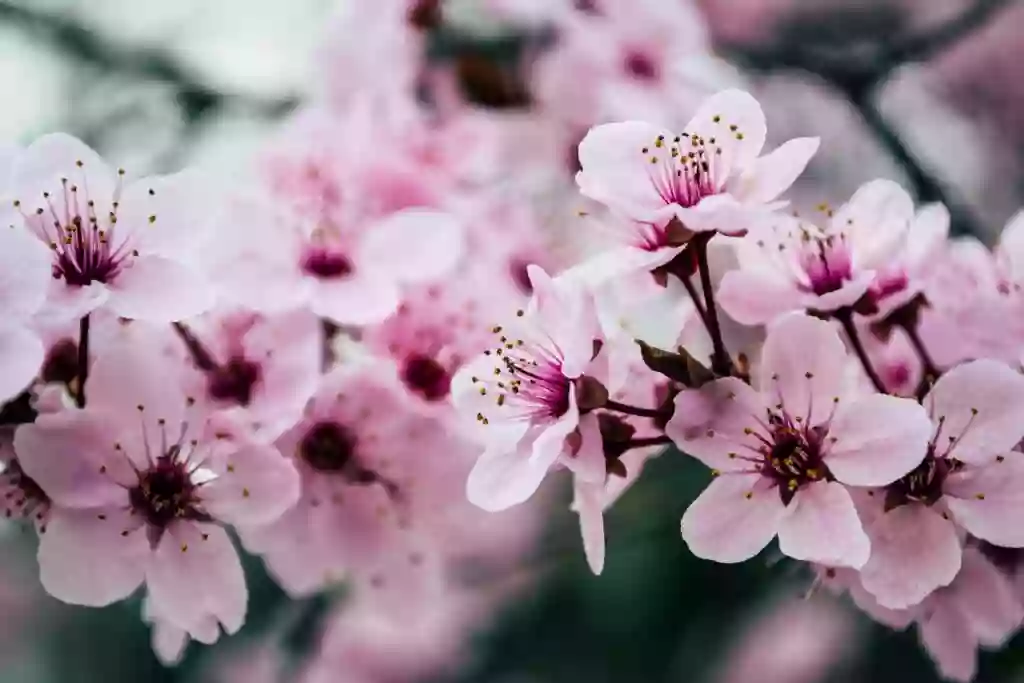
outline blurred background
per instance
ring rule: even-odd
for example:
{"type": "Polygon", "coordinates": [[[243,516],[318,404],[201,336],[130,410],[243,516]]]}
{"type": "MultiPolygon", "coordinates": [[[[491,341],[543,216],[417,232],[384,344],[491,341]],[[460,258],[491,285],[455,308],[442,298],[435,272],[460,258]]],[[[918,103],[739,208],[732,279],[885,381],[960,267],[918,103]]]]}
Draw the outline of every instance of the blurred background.
{"type": "MultiPolygon", "coordinates": [[[[1024,40],[1024,1],[1006,0],[657,0],[666,13],[679,10],[697,33],[677,39],[701,43],[701,59],[687,66],[688,84],[710,89],[739,84],[755,93],[767,111],[770,145],[795,136],[819,135],[823,147],[794,191],[796,204],[839,203],[867,178],[888,177],[900,181],[921,201],[944,201],[952,210],[955,231],[990,241],[1020,206],[1024,188],[1024,40]]],[[[678,519],[708,478],[702,465],[670,452],[649,464],[643,477],[608,514],[608,563],[601,578],[590,574],[581,552],[575,515],[567,512],[569,493],[554,482],[541,538],[509,579],[519,583],[515,598],[464,643],[459,666],[426,671],[418,679],[494,683],[680,681],[793,683],[939,680],[913,633],[885,630],[834,598],[793,565],[760,558],[736,567],[702,562],[689,555],[678,534],[678,519]]],[[[193,163],[225,173],[245,174],[292,114],[312,99],[339,98],[341,90],[372,87],[347,69],[376,70],[379,82],[401,77],[390,69],[400,44],[368,37],[351,0],[130,2],[126,0],[0,0],[0,141],[23,143],[46,131],[64,130],[82,138],[116,163],[140,172],[173,170],[193,163]]],[[[272,682],[295,680],[303,661],[320,653],[326,599],[288,600],[254,559],[247,566],[251,598],[246,629],[210,648],[193,647],[177,668],[164,668],[154,659],[136,601],[96,611],[69,607],[45,596],[37,581],[30,533],[19,525],[0,526],[0,679],[3,683],[272,682]]],[[[552,6],[542,0],[459,0],[410,4],[402,0],[373,0],[415,11],[427,63],[438,66],[466,105],[508,125],[509,150],[526,146],[553,153],[543,140],[556,139],[567,162],[553,179],[514,157],[502,157],[524,202],[551,201],[551,187],[565,192],[552,206],[571,205],[572,144],[584,132],[572,111],[551,96],[553,75],[541,62],[570,43],[552,6]],[[555,134],[547,128],[556,113],[562,125],[555,134]]],[[[982,654],[978,682],[1024,681],[1024,639],[1019,637],[999,653],[982,654]]],[[[556,207],[546,227],[555,245],[570,240],[556,207]]],[[[601,102],[599,117],[619,117],[623,91],[601,102]]],[[[627,65],[637,80],[651,79],[651,65],[637,57],[627,65]]],[[[693,98],[662,115],[685,122],[693,108],[693,98]]],[[[340,657],[325,680],[345,680],[346,661],[340,657]]],[[[410,680],[403,674],[381,672],[382,683],[410,680]]]]}

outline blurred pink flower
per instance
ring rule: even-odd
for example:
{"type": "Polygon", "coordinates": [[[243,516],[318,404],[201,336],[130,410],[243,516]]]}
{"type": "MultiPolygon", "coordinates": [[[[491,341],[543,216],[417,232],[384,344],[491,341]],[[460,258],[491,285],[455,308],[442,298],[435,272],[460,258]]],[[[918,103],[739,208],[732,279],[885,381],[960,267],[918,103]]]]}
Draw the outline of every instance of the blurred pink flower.
{"type": "Polygon", "coordinates": [[[43,306],[51,277],[50,256],[41,244],[19,229],[6,229],[0,225],[0,310],[4,311],[0,325],[0,404],[17,395],[33,381],[44,359],[44,344],[30,326],[32,316],[43,306]]]}
{"type": "Polygon", "coordinates": [[[582,376],[595,355],[601,332],[589,293],[573,282],[552,279],[538,266],[529,266],[533,295],[527,310],[518,311],[515,320],[492,328],[499,344],[465,365],[452,380],[452,395],[456,410],[468,421],[474,420],[486,447],[469,477],[466,490],[470,501],[487,510],[500,510],[522,502],[531,496],[563,452],[565,439],[580,424],[575,381],[582,376]]]}
{"type": "Polygon", "coordinates": [[[885,506],[865,525],[872,540],[872,556],[861,572],[862,585],[885,607],[897,609],[915,605],[936,589],[950,583],[960,570],[962,550],[959,528],[999,546],[1024,547],[1024,507],[1017,493],[1024,488],[1024,453],[1011,452],[1024,434],[1024,377],[997,361],[979,360],[959,366],[942,375],[922,402],[934,423],[926,457],[916,468],[875,496],[875,506],[885,506]]]}
{"type": "Polygon", "coordinates": [[[193,263],[209,233],[207,229],[217,214],[210,182],[193,173],[144,178],[124,186],[124,170],[112,170],[92,149],[66,134],[50,134],[35,141],[19,155],[12,170],[14,203],[8,206],[1,222],[26,229],[51,249],[53,278],[47,301],[46,314],[63,320],[75,319],[103,306],[122,317],[167,322],[203,312],[214,303],[206,279],[193,263]]]}
{"type": "Polygon", "coordinates": [[[88,385],[89,408],[43,415],[34,423],[17,428],[14,447],[22,467],[56,504],[40,542],[39,559],[42,581],[48,592],[69,603],[102,606],[129,596],[144,580],[156,609],[177,627],[190,631],[219,621],[229,633],[240,629],[245,616],[246,591],[238,557],[222,524],[263,524],[277,517],[297,498],[298,479],[293,466],[271,448],[240,440],[216,439],[204,426],[204,417],[178,387],[174,366],[163,363],[152,347],[140,343],[110,348],[94,362],[88,385]]]}
{"type": "Polygon", "coordinates": [[[719,475],[683,515],[682,534],[694,555],[722,562],[739,562],[754,556],[778,534],[781,552],[794,558],[842,566],[862,567],[868,560],[870,547],[847,486],[872,486],[888,483],[911,471],[924,457],[931,428],[925,411],[913,401],[878,394],[852,395],[843,389],[847,353],[837,333],[828,323],[801,315],[790,315],[771,328],[764,347],[760,373],[760,393],[735,378],[718,379],[700,389],[683,391],[675,400],[675,413],[665,430],[680,449],[714,468],[719,475]]]}

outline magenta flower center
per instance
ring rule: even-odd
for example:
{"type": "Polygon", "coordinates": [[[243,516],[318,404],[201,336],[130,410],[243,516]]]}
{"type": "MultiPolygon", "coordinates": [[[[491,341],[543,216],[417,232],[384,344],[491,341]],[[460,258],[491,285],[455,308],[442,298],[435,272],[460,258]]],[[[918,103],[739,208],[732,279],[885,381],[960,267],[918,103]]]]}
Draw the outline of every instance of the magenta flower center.
{"type": "Polygon", "coordinates": [[[887,487],[885,503],[886,510],[913,502],[932,505],[942,497],[944,484],[947,477],[962,468],[962,462],[943,457],[937,457],[930,451],[924,460],[912,471],[887,487]]]}
{"type": "MultiPolygon", "coordinates": [[[[683,133],[668,141],[664,135],[659,135],[650,146],[643,147],[641,151],[650,181],[665,204],[676,204],[683,207],[692,207],[699,203],[703,198],[717,194],[725,179],[720,159],[722,151],[714,137],[706,139],[696,134],[683,133]]],[[[742,140],[742,134],[736,126],[729,126],[733,133],[742,140]]]]}
{"type": "Polygon", "coordinates": [[[207,383],[209,395],[213,398],[220,401],[229,401],[241,406],[247,406],[251,403],[254,390],[261,377],[261,369],[259,365],[241,357],[233,357],[225,364],[216,366],[207,373],[207,383]]]}
{"type": "Polygon", "coordinates": [[[823,430],[803,426],[788,415],[771,413],[768,420],[769,438],[759,437],[761,444],[758,450],[761,456],[759,467],[760,474],[777,486],[782,501],[788,505],[798,490],[810,484],[822,480],[831,480],[832,476],[825,463],[824,435],[823,430]]]}
{"type": "Polygon", "coordinates": [[[299,447],[299,452],[302,458],[315,470],[322,472],[339,472],[345,469],[354,461],[357,441],[351,430],[335,422],[321,422],[314,425],[304,436],[299,447]]]}
{"type": "Polygon", "coordinates": [[[319,247],[308,251],[302,260],[302,268],[305,273],[321,279],[338,279],[343,278],[351,274],[354,268],[352,262],[344,253],[319,247]]]}
{"type": "Polygon", "coordinates": [[[199,485],[194,483],[186,462],[179,458],[180,450],[179,446],[172,446],[167,453],[157,458],[154,464],[148,469],[139,473],[137,485],[129,490],[129,501],[133,513],[145,519],[152,530],[163,531],[174,521],[183,519],[201,521],[209,520],[209,516],[201,509],[199,497],[199,485]]]}
{"type": "Polygon", "coordinates": [[[830,236],[823,239],[810,239],[806,241],[801,256],[801,265],[808,279],[808,289],[818,296],[837,291],[852,278],[852,265],[850,253],[842,237],[837,238],[830,236]]]}
{"type": "Polygon", "coordinates": [[[404,383],[413,391],[429,401],[436,401],[445,398],[450,391],[451,376],[446,368],[433,358],[423,355],[415,354],[405,359],[402,367],[401,376],[404,383]]]}
{"type": "Polygon", "coordinates": [[[658,79],[660,74],[660,70],[658,62],[646,51],[638,49],[627,50],[623,58],[623,67],[627,73],[639,80],[646,81],[653,81],[658,79]]]}

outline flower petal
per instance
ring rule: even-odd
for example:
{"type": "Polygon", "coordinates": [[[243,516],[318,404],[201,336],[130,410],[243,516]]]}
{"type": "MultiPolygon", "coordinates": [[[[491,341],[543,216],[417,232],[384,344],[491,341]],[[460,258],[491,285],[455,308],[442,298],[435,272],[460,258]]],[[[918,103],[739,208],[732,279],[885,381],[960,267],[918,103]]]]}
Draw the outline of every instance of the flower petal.
{"type": "Polygon", "coordinates": [[[850,404],[840,403],[829,427],[829,437],[833,442],[827,457],[827,465],[834,476],[843,483],[856,486],[885,486],[913,470],[924,458],[933,428],[925,410],[913,400],[877,394],[873,394],[856,399],[850,404]]]}
{"type": "Polygon", "coordinates": [[[559,450],[552,448],[543,449],[537,453],[541,457],[533,457],[533,442],[528,434],[513,450],[492,447],[480,456],[469,475],[466,492],[470,502],[487,511],[502,510],[524,502],[536,492],[548,471],[561,454],[559,450]]]}
{"type": "Polygon", "coordinates": [[[168,528],[154,551],[146,569],[146,577],[151,597],[159,612],[166,617],[168,622],[186,630],[208,617],[217,617],[229,634],[235,633],[243,624],[246,610],[247,592],[239,558],[226,532],[216,525],[180,522],[168,528]]]}
{"type": "Polygon", "coordinates": [[[464,229],[460,222],[449,214],[429,209],[406,209],[390,216],[369,229],[360,246],[358,261],[360,267],[367,268],[400,282],[422,282],[440,278],[452,269],[460,260],[464,252],[464,229]]]}
{"type": "Polygon", "coordinates": [[[881,605],[893,609],[901,609],[916,605],[936,589],[950,584],[960,570],[962,550],[953,524],[931,508],[917,504],[907,504],[888,511],[868,527],[871,544],[871,557],[861,570],[861,579],[865,588],[876,597],[881,605]]]}
{"type": "Polygon", "coordinates": [[[752,271],[742,268],[725,272],[717,293],[718,302],[733,319],[744,325],[760,325],[770,323],[781,315],[789,312],[803,310],[806,306],[807,297],[788,281],[769,273],[752,271]]]}
{"type": "Polygon", "coordinates": [[[715,138],[717,147],[723,151],[718,160],[725,175],[748,169],[760,153],[765,143],[767,129],[764,115],[760,105],[753,96],[741,90],[730,89],[716,93],[705,100],[685,128],[687,133],[699,135],[707,140],[715,138]]]}
{"type": "Polygon", "coordinates": [[[298,500],[300,493],[300,482],[298,473],[291,461],[273,447],[260,444],[246,444],[230,455],[221,474],[203,488],[203,507],[216,518],[230,524],[242,526],[266,524],[278,518],[298,500]]]}
{"type": "Polygon", "coordinates": [[[967,465],[964,469],[949,476],[944,485],[944,500],[957,523],[979,538],[999,546],[1024,549],[1024,454],[1012,451],[1003,456],[1003,460],[976,466],[967,465]]]}
{"type": "Polygon", "coordinates": [[[328,318],[341,325],[365,325],[382,321],[396,310],[400,301],[400,294],[397,284],[390,279],[367,273],[358,271],[351,276],[331,279],[317,279],[312,298],[312,310],[319,316],[328,318]]]}
{"type": "Polygon", "coordinates": [[[767,411],[762,396],[741,380],[734,378],[724,378],[707,384],[699,389],[682,391],[675,399],[675,410],[666,427],[666,433],[680,450],[697,458],[710,467],[725,472],[750,469],[748,461],[741,457],[749,454],[748,445],[751,439],[746,430],[763,431],[758,421],[767,411]]]}
{"type": "Polygon", "coordinates": [[[890,180],[878,179],[864,184],[854,194],[846,204],[836,211],[831,221],[833,232],[845,234],[852,245],[855,261],[854,266],[860,270],[874,268],[892,260],[894,254],[899,253],[896,246],[902,242],[915,218],[913,202],[908,193],[898,184],[890,180]]]}
{"type": "Polygon", "coordinates": [[[977,640],[970,631],[968,623],[957,610],[950,606],[943,609],[935,609],[922,620],[919,626],[921,642],[935,663],[943,678],[967,683],[973,679],[977,668],[977,640]]]}
{"type": "Polygon", "coordinates": [[[973,631],[981,642],[990,647],[1000,647],[1018,629],[1024,616],[1024,607],[1015,593],[1014,586],[1007,575],[999,569],[976,548],[968,547],[964,552],[961,570],[951,587],[950,596],[970,624],[973,631]]]}
{"type": "Polygon", "coordinates": [[[15,226],[0,225],[0,311],[3,311],[5,325],[26,320],[43,306],[52,277],[51,254],[44,244],[19,225],[15,226]]]}
{"type": "Polygon", "coordinates": [[[0,404],[17,395],[33,382],[44,360],[45,350],[42,342],[37,335],[25,328],[20,327],[4,328],[0,327],[0,404]]]}
{"type": "Polygon", "coordinates": [[[590,483],[577,479],[574,488],[573,507],[578,514],[583,545],[588,565],[595,575],[600,575],[603,571],[606,550],[603,514],[604,510],[604,483],[590,483]]]}
{"type": "Polygon", "coordinates": [[[143,582],[146,559],[149,553],[148,541],[137,520],[132,519],[127,510],[114,508],[74,511],[55,508],[51,513],[45,532],[41,533],[38,554],[41,582],[48,593],[67,603],[88,606],[103,606],[127,597],[143,582]],[[134,530],[123,536],[123,531],[134,530]]]}
{"type": "Polygon", "coordinates": [[[870,544],[850,495],[842,485],[836,482],[821,481],[812,484],[797,493],[790,506],[795,508],[781,523],[778,534],[780,549],[784,554],[797,559],[825,564],[830,566],[859,568],[867,562],[870,551],[870,544]]]}
{"type": "Polygon", "coordinates": [[[735,188],[729,191],[744,203],[766,203],[772,201],[789,188],[805,168],[820,146],[820,139],[816,137],[790,139],[770,153],[755,160],[739,179],[735,188]]]}
{"type": "Polygon", "coordinates": [[[788,511],[775,489],[766,487],[760,474],[732,474],[726,473],[714,479],[684,513],[681,524],[682,535],[691,552],[698,557],[724,563],[738,563],[754,557],[773,539],[788,511]]]}
{"type": "Polygon", "coordinates": [[[763,348],[761,366],[761,391],[776,397],[790,416],[799,417],[813,425],[826,420],[832,412],[835,398],[842,395],[847,357],[846,349],[834,327],[827,322],[801,314],[793,314],[783,318],[770,329],[763,348]]]}
{"type": "Polygon", "coordinates": [[[940,425],[936,441],[939,450],[953,441],[947,452],[950,456],[966,462],[983,463],[1013,448],[1024,435],[1024,377],[1000,362],[989,360],[978,360],[957,366],[940,377],[923,401],[936,425],[940,425]]]}
{"type": "Polygon", "coordinates": [[[214,300],[211,286],[200,272],[172,260],[156,256],[144,256],[135,260],[109,284],[110,297],[107,303],[118,316],[161,323],[178,321],[204,312],[213,306],[214,300]]]}

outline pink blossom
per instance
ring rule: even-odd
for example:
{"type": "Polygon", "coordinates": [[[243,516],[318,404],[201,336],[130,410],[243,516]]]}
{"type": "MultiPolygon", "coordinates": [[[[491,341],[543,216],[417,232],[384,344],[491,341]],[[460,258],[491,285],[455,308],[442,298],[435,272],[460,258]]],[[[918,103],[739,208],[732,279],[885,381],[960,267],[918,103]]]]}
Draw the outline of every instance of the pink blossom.
{"type": "Polygon", "coordinates": [[[33,381],[44,359],[44,345],[29,324],[33,315],[39,311],[45,300],[50,277],[50,257],[45,248],[20,229],[5,229],[0,226],[0,310],[4,311],[0,325],[0,404],[17,395],[33,381]]]}
{"type": "Polygon", "coordinates": [[[222,524],[251,525],[266,523],[280,515],[296,499],[299,481],[294,468],[273,449],[243,440],[218,440],[204,426],[203,416],[177,386],[174,367],[161,360],[153,347],[138,343],[110,348],[95,361],[88,384],[89,408],[42,415],[35,423],[18,427],[14,446],[22,468],[58,507],[54,507],[40,542],[39,559],[42,582],[48,592],[69,603],[100,606],[125,598],[145,581],[155,608],[178,628],[193,631],[200,624],[221,624],[229,633],[239,629],[245,617],[246,590],[238,557],[222,524]]]}
{"type": "Polygon", "coordinates": [[[438,582],[438,561],[430,533],[436,529],[435,520],[447,514],[447,503],[461,491],[464,469],[470,453],[461,458],[444,429],[433,420],[420,414],[400,383],[394,366],[379,361],[341,368],[325,376],[300,421],[277,441],[277,449],[297,467],[302,481],[300,500],[276,522],[256,529],[242,530],[247,549],[262,555],[273,575],[293,595],[305,595],[346,575],[387,603],[424,599],[438,582]]]}
{"type": "Polygon", "coordinates": [[[874,496],[876,506],[885,506],[866,526],[872,541],[872,556],[862,570],[863,585],[886,607],[899,609],[917,604],[934,590],[951,582],[960,570],[962,553],[959,527],[994,545],[1024,548],[1024,503],[1019,495],[1024,488],[1024,454],[1010,451],[1024,435],[1024,377],[998,362],[981,360],[958,366],[940,377],[923,402],[933,423],[926,456],[916,468],[874,496]]]}
{"type": "Polygon", "coordinates": [[[877,270],[901,259],[908,231],[914,220],[912,200],[898,184],[885,180],[876,180],[863,185],[843,207],[828,213],[829,219],[824,228],[791,216],[764,217],[737,246],[740,268],[725,274],[718,295],[721,305],[737,321],[749,325],[766,323],[782,313],[798,310],[829,312],[856,304],[875,281],[877,270]]]}
{"type": "Polygon", "coordinates": [[[81,142],[65,134],[51,134],[38,139],[20,154],[13,169],[12,202],[1,222],[29,231],[50,248],[53,279],[47,301],[47,314],[63,319],[75,319],[103,306],[121,317],[167,322],[200,313],[212,305],[209,286],[194,262],[216,213],[209,181],[194,173],[145,178],[126,184],[124,170],[113,171],[96,153],[81,142]]]}
{"type": "Polygon", "coordinates": [[[869,486],[894,481],[922,462],[931,430],[924,410],[913,401],[882,395],[852,395],[843,389],[847,353],[837,333],[828,323],[798,314],[781,319],[768,333],[760,368],[760,392],[734,378],[719,379],[697,390],[683,391],[675,400],[675,412],[666,430],[678,447],[716,470],[718,476],[687,510],[682,521],[682,534],[694,555],[722,562],[739,562],[753,557],[778,534],[782,552],[794,558],[860,568],[868,559],[870,545],[846,486],[869,486]]]}
{"type": "Polygon", "coordinates": [[[541,268],[532,265],[529,272],[534,294],[527,309],[518,311],[515,318],[491,330],[497,339],[496,346],[470,362],[453,377],[452,396],[457,412],[468,420],[474,420],[487,446],[469,477],[466,491],[471,502],[487,510],[500,510],[522,502],[531,496],[562,453],[565,438],[577,428],[580,418],[574,381],[583,375],[595,354],[595,344],[601,337],[591,299],[586,291],[568,280],[552,280],[541,268]]]}
{"type": "Polygon", "coordinates": [[[235,311],[210,313],[179,328],[179,358],[190,357],[185,383],[187,393],[205,404],[205,409],[248,429],[261,441],[273,441],[298,420],[307,402],[315,391],[321,373],[323,346],[321,323],[311,312],[302,310],[270,315],[235,311]]]}
{"type": "Polygon", "coordinates": [[[751,213],[774,201],[798,176],[818,147],[818,139],[804,138],[789,141],[767,156],[759,157],[766,136],[766,124],[759,104],[748,93],[728,89],[706,100],[682,133],[677,135],[651,124],[635,121],[607,124],[592,129],[580,144],[579,156],[582,168],[576,179],[582,193],[632,221],[628,245],[622,256],[652,268],[670,260],[694,232],[718,231],[728,234],[744,234],[751,213]]]}

